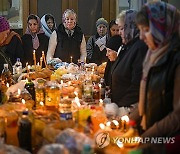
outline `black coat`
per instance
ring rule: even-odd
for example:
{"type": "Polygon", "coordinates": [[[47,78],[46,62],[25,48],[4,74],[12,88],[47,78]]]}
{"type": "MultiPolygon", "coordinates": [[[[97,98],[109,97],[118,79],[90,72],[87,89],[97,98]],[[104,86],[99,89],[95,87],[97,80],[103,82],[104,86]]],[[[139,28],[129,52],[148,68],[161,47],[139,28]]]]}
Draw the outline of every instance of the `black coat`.
{"type": "Polygon", "coordinates": [[[65,30],[65,28],[63,24],[60,24],[58,27],[57,31],[56,29],[57,35],[57,44],[56,49],[54,55],[54,57],[58,57],[59,58],[63,61],[67,62],[71,62],[70,56],[71,57],[72,57],[73,62],[76,63],[77,63],[80,58],[81,53],[80,52],[80,48],[83,37],[83,34],[80,27],[77,24],[76,26],[72,35],[73,36],[68,36],[68,35],[65,30]]]}
{"type": "Polygon", "coordinates": [[[128,43],[120,53],[118,57],[114,63],[111,71],[112,79],[111,78],[111,83],[112,101],[116,103],[119,107],[123,106],[128,107],[133,104],[138,102],[139,98],[139,92],[140,82],[142,74],[142,64],[145,57],[147,51],[147,47],[143,41],[139,40],[139,38],[136,38],[128,43]]]}
{"type": "Polygon", "coordinates": [[[98,46],[95,42],[99,39],[99,35],[97,34],[92,36],[88,39],[87,46],[87,58],[88,62],[92,63],[96,63],[98,65],[102,64],[103,62],[107,62],[108,60],[107,56],[106,55],[106,49],[105,49],[102,51],[101,52],[98,46]]]}
{"type": "MultiPolygon", "coordinates": [[[[8,58],[6,59],[10,59],[11,64],[14,65],[18,57],[19,58],[20,58],[21,61],[23,61],[24,55],[24,53],[21,41],[20,40],[16,35],[14,35],[11,40],[9,44],[2,47],[0,47],[0,48],[4,48],[1,50],[4,50],[5,56],[8,58]]],[[[3,67],[4,63],[8,63],[7,62],[3,57],[3,56],[0,55],[0,72],[2,72],[3,67]]]]}
{"type": "MultiPolygon", "coordinates": [[[[22,36],[22,40],[24,53],[24,59],[23,64],[25,65],[26,62],[31,65],[34,64],[33,61],[33,49],[34,51],[32,41],[32,36],[28,34],[26,34],[22,36]]],[[[37,50],[36,51],[36,61],[39,62],[40,60],[41,55],[42,57],[42,51],[44,51],[45,55],[45,57],[48,49],[49,38],[43,33],[40,34],[38,34],[39,44],[40,44],[37,50]]]]}
{"type": "MultiPolygon", "coordinates": [[[[163,135],[167,136],[177,132],[178,130],[180,134],[180,122],[177,117],[180,117],[179,115],[180,113],[176,110],[179,108],[180,110],[179,104],[175,104],[179,106],[173,106],[173,101],[177,103],[178,103],[179,98],[174,98],[174,84],[180,84],[178,83],[174,83],[175,76],[176,70],[180,64],[180,39],[176,37],[176,38],[171,39],[171,43],[169,49],[166,53],[156,64],[156,65],[151,68],[147,77],[146,93],[145,98],[145,105],[146,123],[146,127],[149,128],[154,124],[159,121],[158,127],[157,125],[159,131],[162,130],[159,135],[163,135]],[[171,111],[175,110],[177,111],[173,114],[168,117],[167,116],[171,111]],[[161,121],[164,117],[165,121],[161,121]],[[173,125],[169,125],[171,122],[173,125]]],[[[176,90],[176,94],[180,92],[176,90]]],[[[176,78],[180,78],[180,75],[179,77],[176,78]]]]}

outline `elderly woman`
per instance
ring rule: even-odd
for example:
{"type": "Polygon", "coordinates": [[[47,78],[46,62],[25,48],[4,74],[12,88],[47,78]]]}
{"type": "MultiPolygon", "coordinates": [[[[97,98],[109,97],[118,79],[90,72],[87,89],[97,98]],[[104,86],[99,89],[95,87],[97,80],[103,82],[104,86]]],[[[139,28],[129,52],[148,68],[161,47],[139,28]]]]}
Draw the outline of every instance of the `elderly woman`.
{"type": "Polygon", "coordinates": [[[126,10],[128,11],[123,11],[117,16],[116,23],[118,24],[119,28],[119,33],[122,39],[123,47],[118,51],[120,52],[118,56],[111,69],[111,88],[112,102],[116,103],[119,107],[127,107],[127,112],[131,108],[133,104],[137,103],[139,98],[139,89],[142,72],[142,63],[146,54],[147,50],[147,47],[144,42],[139,39],[139,32],[136,26],[135,21],[136,11],[132,10],[126,10]]]}
{"type": "Polygon", "coordinates": [[[9,23],[5,17],[0,16],[0,72],[2,72],[4,63],[7,63],[9,66],[10,71],[12,71],[12,64],[14,64],[15,63],[17,58],[23,59],[24,54],[22,46],[21,38],[20,38],[19,34],[15,33],[15,32],[10,30],[10,26],[9,23]]]}
{"type": "Polygon", "coordinates": [[[179,31],[180,27],[180,14],[178,10],[173,6],[164,2],[155,2],[151,3],[147,3],[141,10],[137,15],[136,21],[139,29],[140,29],[140,38],[147,44],[149,49],[143,64],[143,76],[141,82],[140,90],[139,111],[140,116],[142,116],[141,126],[145,131],[142,135],[143,137],[166,136],[172,136],[180,134],[180,94],[179,96],[180,88],[180,35],[179,31]]]}
{"type": "Polygon", "coordinates": [[[101,40],[98,39],[105,37],[103,36],[106,36],[107,32],[108,22],[103,18],[99,18],[96,22],[97,33],[89,38],[87,44],[87,58],[89,62],[98,64],[99,65],[103,62],[107,61],[108,60],[106,56],[106,50],[102,50],[104,49],[103,47],[101,52],[101,46],[104,46],[105,42],[104,41],[104,45],[101,40]]]}
{"type": "Polygon", "coordinates": [[[24,52],[24,65],[27,61],[31,66],[33,63],[33,50],[37,51],[35,52],[36,56],[37,62],[40,61],[40,57],[42,56],[42,51],[44,51],[45,55],[46,55],[48,47],[48,43],[49,39],[45,34],[43,30],[41,25],[40,18],[37,16],[33,14],[30,14],[27,20],[27,28],[25,33],[22,37],[23,46],[24,52]]]}
{"type": "Polygon", "coordinates": [[[41,19],[41,22],[43,30],[44,31],[46,36],[50,37],[52,33],[56,28],[56,25],[55,20],[53,16],[54,15],[49,14],[45,14],[41,19]]]}
{"type": "Polygon", "coordinates": [[[86,44],[84,35],[81,30],[81,28],[77,25],[77,21],[76,14],[73,10],[69,9],[67,9],[63,14],[62,22],[58,27],[52,34],[50,38],[47,56],[47,60],[49,60],[54,57],[59,58],[63,61],[70,62],[71,62],[71,60],[75,63],[77,63],[79,59],[82,61],[84,61],[87,54],[86,51],[86,44]]]}

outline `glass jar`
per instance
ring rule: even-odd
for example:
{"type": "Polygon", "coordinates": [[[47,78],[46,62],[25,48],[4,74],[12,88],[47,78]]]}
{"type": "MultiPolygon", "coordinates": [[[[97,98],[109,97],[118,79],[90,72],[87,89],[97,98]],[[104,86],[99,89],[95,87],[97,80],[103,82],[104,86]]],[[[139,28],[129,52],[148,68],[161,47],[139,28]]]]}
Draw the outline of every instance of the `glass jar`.
{"type": "Polygon", "coordinates": [[[51,110],[57,109],[60,102],[60,89],[58,85],[57,86],[56,82],[52,82],[46,86],[45,93],[45,103],[46,109],[51,109],[49,110],[53,109],[51,110]]]}

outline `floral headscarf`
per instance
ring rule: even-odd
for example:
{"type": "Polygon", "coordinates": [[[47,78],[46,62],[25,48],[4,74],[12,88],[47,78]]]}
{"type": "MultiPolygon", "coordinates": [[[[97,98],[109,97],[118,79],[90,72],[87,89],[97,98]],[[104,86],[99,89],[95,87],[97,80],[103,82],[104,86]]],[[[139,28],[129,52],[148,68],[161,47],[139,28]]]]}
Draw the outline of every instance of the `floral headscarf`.
{"type": "Polygon", "coordinates": [[[41,21],[40,23],[40,18],[37,16],[32,14],[30,15],[29,14],[28,20],[30,16],[34,16],[37,18],[37,21],[39,29],[36,33],[32,33],[29,27],[30,26],[27,26],[25,34],[28,34],[32,36],[32,38],[33,48],[36,49],[39,47],[39,40],[37,34],[45,33],[44,32],[42,28],[41,21]]]}
{"type": "Polygon", "coordinates": [[[135,38],[139,36],[139,31],[137,27],[135,22],[135,18],[137,13],[137,11],[133,10],[127,10],[126,13],[125,18],[124,29],[124,33],[126,42],[128,42],[135,38]]]}
{"type": "Polygon", "coordinates": [[[143,76],[140,85],[139,107],[139,113],[142,118],[141,125],[144,130],[146,130],[146,124],[145,105],[145,95],[146,91],[147,77],[151,68],[152,67],[157,63],[159,59],[163,57],[163,55],[167,52],[170,42],[171,39],[175,32],[179,33],[178,32],[179,24],[179,15],[176,10],[176,8],[171,5],[164,2],[150,2],[152,3],[147,3],[145,6],[148,17],[150,30],[153,37],[153,39],[157,46],[158,47],[154,50],[149,49],[145,58],[143,65],[143,76]]]}
{"type": "Polygon", "coordinates": [[[149,20],[149,24],[150,30],[155,42],[158,46],[158,47],[165,44],[171,39],[172,35],[176,32],[178,32],[179,24],[180,24],[180,20],[177,21],[178,16],[176,16],[176,11],[177,9],[173,6],[167,3],[163,2],[153,2],[145,4],[149,20]]]}

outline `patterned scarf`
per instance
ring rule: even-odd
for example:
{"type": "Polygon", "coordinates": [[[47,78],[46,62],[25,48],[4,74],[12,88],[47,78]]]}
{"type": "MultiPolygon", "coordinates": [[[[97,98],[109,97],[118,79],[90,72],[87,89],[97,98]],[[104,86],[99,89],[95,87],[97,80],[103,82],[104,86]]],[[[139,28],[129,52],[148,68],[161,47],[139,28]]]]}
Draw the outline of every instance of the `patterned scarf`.
{"type": "Polygon", "coordinates": [[[38,27],[38,31],[36,33],[32,33],[29,27],[30,26],[27,26],[25,34],[28,34],[32,36],[32,40],[33,48],[36,49],[39,47],[39,40],[37,34],[45,33],[44,32],[42,28],[41,21],[40,23],[40,18],[37,16],[36,16],[38,20],[37,19],[38,27]]]}
{"type": "Polygon", "coordinates": [[[171,5],[164,2],[150,2],[152,3],[147,3],[145,6],[148,16],[150,30],[157,48],[153,51],[149,49],[143,64],[143,75],[140,86],[139,107],[139,113],[142,118],[141,125],[144,130],[146,130],[146,125],[145,106],[145,93],[147,81],[147,77],[150,69],[158,62],[158,60],[162,58],[167,51],[169,46],[169,43],[171,39],[175,32],[178,32],[179,24],[179,15],[176,10],[176,8],[171,5]]]}
{"type": "Polygon", "coordinates": [[[135,22],[135,18],[137,13],[135,10],[127,10],[126,13],[125,18],[124,31],[125,39],[126,43],[130,42],[130,41],[139,36],[139,31],[137,27],[135,22]]]}

